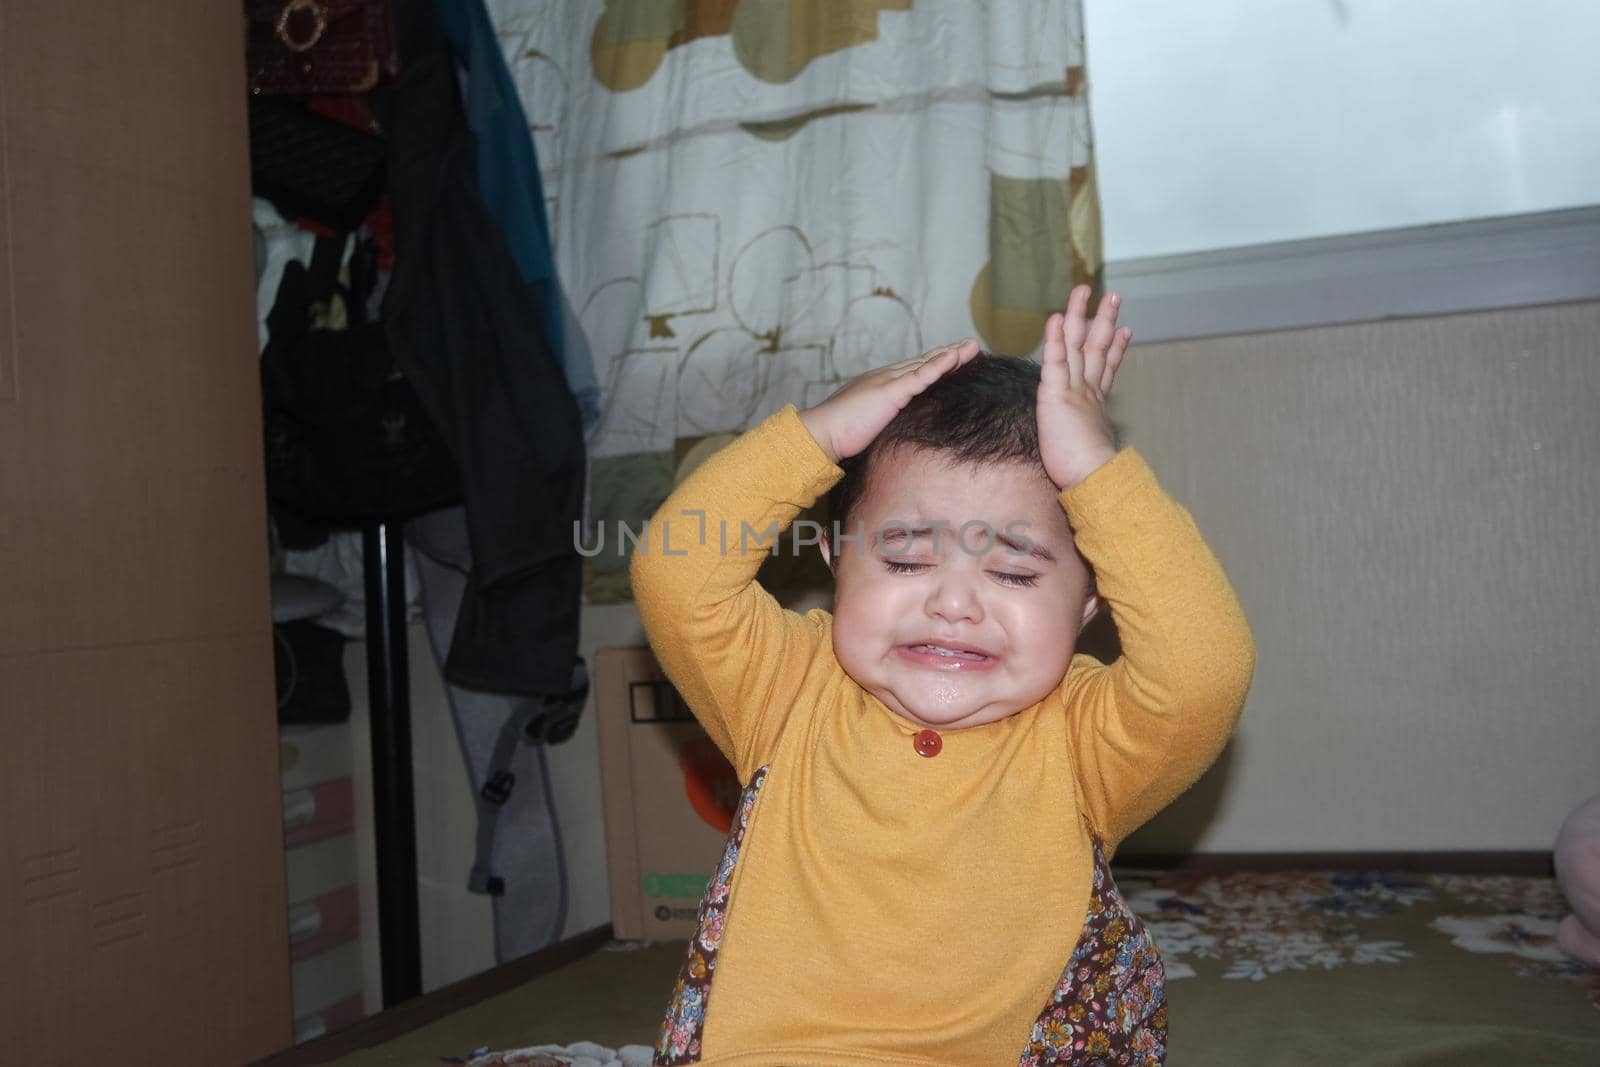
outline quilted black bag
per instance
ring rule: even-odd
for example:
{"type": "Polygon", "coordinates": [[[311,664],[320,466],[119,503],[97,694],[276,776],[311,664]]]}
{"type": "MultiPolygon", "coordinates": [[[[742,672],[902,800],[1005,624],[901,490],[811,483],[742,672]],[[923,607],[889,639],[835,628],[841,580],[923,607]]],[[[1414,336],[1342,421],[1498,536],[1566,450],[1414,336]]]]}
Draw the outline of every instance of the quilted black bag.
{"type": "Polygon", "coordinates": [[[269,340],[261,359],[268,499],[275,513],[337,527],[400,519],[460,502],[459,468],[444,438],[426,414],[408,380],[394,367],[381,322],[368,322],[365,309],[377,275],[372,250],[360,244],[351,259],[349,287],[337,284],[345,239],[318,238],[310,270],[293,261],[286,267],[269,320],[269,340]],[[335,312],[342,301],[348,321],[341,330],[314,321],[313,312],[335,312]]]}
{"type": "Polygon", "coordinates": [[[271,201],[286,218],[307,218],[339,232],[355,231],[384,192],[386,145],[380,137],[325,116],[298,102],[270,97],[250,97],[248,114],[252,187],[254,194],[271,201]]]}

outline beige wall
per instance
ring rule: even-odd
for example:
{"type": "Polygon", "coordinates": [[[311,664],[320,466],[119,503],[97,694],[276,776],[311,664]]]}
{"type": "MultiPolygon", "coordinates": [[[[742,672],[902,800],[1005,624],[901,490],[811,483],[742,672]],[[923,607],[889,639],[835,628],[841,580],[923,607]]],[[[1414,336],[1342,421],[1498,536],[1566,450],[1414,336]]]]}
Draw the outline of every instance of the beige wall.
{"type": "Polygon", "coordinates": [[[1169,490],[1189,507],[1232,578],[1256,634],[1258,667],[1241,731],[1220,765],[1187,797],[1125,846],[1129,850],[1192,847],[1208,850],[1549,849],[1563,814],[1600,786],[1600,400],[1600,304],[1589,303],[1385,322],[1156,345],[1135,350],[1117,384],[1120,417],[1169,490]]]}
{"type": "MultiPolygon", "coordinates": [[[[1240,732],[1213,772],[1124,846],[1125,851],[1523,850],[1549,848],[1563,814],[1600,787],[1600,660],[1600,303],[1353,325],[1137,347],[1119,378],[1115,412],[1170,492],[1190,509],[1232,578],[1257,637],[1258,669],[1240,732]]],[[[593,706],[577,735],[552,761],[573,891],[568,933],[608,921],[593,706]]],[[[635,610],[626,605],[585,607],[582,650],[644,641],[635,610]]],[[[422,864],[428,869],[430,842],[460,840],[455,866],[470,861],[469,821],[449,833],[421,832],[422,864]]],[[[447,787],[443,774],[424,771],[419,751],[418,789],[447,787]]],[[[452,817],[419,794],[419,819],[452,817]]]]}

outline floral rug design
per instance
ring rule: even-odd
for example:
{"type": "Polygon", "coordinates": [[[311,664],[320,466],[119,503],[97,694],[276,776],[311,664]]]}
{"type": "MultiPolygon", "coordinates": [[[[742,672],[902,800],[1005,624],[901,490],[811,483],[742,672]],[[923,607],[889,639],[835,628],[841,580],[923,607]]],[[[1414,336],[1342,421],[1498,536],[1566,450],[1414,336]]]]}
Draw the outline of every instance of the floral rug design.
{"type": "Polygon", "coordinates": [[[1465,952],[1505,954],[1519,977],[1557,977],[1583,985],[1590,1000],[1600,1008],[1600,974],[1564,957],[1556,944],[1555,930],[1566,909],[1557,884],[1550,878],[1498,875],[1446,875],[1343,871],[1227,872],[1214,874],[1128,871],[1117,874],[1131,908],[1140,915],[1164,956],[1168,980],[1195,977],[1197,961],[1216,961],[1220,978],[1259,981],[1284,972],[1406,962],[1421,946],[1372,931],[1377,921],[1425,905],[1438,912],[1425,926],[1465,952]]]}

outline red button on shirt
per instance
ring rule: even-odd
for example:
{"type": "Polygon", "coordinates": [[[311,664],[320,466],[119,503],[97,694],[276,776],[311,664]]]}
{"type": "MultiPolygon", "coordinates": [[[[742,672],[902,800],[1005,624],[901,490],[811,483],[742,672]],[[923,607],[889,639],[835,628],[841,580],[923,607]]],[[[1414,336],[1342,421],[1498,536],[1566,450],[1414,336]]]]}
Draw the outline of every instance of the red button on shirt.
{"type": "Polygon", "coordinates": [[[924,729],[915,734],[913,740],[914,748],[919,755],[930,758],[938,755],[942,748],[942,738],[936,731],[929,729],[924,729]]]}

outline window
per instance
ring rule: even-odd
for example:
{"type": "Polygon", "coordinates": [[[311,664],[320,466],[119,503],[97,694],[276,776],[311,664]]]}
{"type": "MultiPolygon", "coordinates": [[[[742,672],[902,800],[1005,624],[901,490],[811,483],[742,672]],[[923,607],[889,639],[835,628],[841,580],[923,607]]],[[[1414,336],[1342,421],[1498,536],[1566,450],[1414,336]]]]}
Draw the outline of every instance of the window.
{"type": "Polygon", "coordinates": [[[1600,296],[1600,45],[1600,4],[1560,0],[1212,0],[1192,5],[1160,0],[1084,0],[1087,53],[1108,282],[1127,293],[1144,340],[1600,296]]]}

